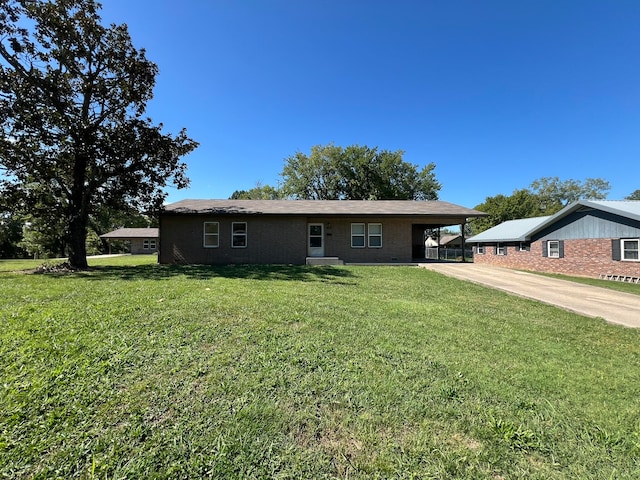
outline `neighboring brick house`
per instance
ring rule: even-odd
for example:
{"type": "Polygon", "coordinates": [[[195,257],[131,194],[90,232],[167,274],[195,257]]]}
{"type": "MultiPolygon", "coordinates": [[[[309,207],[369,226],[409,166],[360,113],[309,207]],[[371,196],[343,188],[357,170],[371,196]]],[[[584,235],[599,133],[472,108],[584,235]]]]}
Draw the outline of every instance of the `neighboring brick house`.
{"type": "Polygon", "coordinates": [[[159,228],[121,228],[99,236],[107,240],[117,240],[126,242],[131,254],[148,254],[158,252],[159,228]]]}
{"type": "Polygon", "coordinates": [[[510,268],[598,278],[603,275],[612,275],[621,277],[640,278],[640,201],[589,201],[579,200],[551,216],[531,218],[508,221],[467,239],[467,243],[474,245],[474,263],[496,265],[510,268]]]}
{"type": "Polygon", "coordinates": [[[468,218],[486,216],[482,212],[441,201],[369,201],[323,200],[185,200],[165,206],[160,218],[160,263],[217,264],[296,264],[383,263],[402,263],[414,261],[420,253],[424,254],[424,233],[427,229],[453,225],[464,225],[468,218]]]}

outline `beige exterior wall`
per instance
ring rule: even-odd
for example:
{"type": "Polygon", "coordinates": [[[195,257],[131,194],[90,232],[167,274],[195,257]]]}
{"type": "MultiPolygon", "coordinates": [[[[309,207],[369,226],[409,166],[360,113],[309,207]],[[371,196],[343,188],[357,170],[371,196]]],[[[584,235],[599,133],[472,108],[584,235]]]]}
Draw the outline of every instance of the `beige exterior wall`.
{"type": "Polygon", "coordinates": [[[252,264],[304,264],[308,255],[308,223],[320,223],[324,224],[324,256],[337,257],[348,263],[370,263],[410,262],[412,258],[412,224],[429,224],[429,218],[386,217],[382,218],[355,217],[259,216],[219,216],[203,215],[162,215],[160,221],[160,263],[213,264],[247,263],[252,264]],[[351,223],[382,223],[382,248],[351,248],[351,223]],[[247,248],[231,248],[232,222],[247,222],[247,248]],[[219,246],[215,248],[204,248],[204,222],[219,222],[219,246]]]}
{"type": "Polygon", "coordinates": [[[575,240],[564,240],[564,258],[542,257],[542,240],[531,243],[529,251],[518,251],[518,246],[511,244],[507,244],[507,255],[495,255],[495,244],[485,244],[485,254],[474,254],[474,262],[480,264],[487,264],[509,268],[596,278],[601,274],[610,274],[640,277],[640,262],[624,261],[613,260],[612,239],[579,239],[575,240]]]}

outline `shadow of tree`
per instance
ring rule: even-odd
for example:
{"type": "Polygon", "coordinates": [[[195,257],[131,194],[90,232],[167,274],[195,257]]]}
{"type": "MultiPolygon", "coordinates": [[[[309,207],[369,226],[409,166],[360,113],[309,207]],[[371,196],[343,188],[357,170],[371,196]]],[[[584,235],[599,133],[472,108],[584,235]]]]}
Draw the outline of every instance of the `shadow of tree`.
{"type": "Polygon", "coordinates": [[[355,277],[351,270],[329,266],[269,265],[232,265],[222,266],[200,265],[155,265],[123,266],[96,266],[87,271],[75,274],[91,280],[164,280],[169,278],[182,277],[201,280],[216,278],[263,280],[312,281],[353,284],[345,280],[355,277]]]}

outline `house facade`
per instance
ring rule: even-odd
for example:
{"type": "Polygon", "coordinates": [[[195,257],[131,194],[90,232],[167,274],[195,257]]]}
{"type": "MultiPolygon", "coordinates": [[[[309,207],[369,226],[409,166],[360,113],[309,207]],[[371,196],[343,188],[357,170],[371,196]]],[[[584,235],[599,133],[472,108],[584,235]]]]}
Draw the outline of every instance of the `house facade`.
{"type": "Polygon", "coordinates": [[[640,201],[585,201],[581,200],[566,207],[555,215],[549,216],[508,221],[468,239],[467,243],[473,245],[475,263],[488,264],[510,268],[597,278],[603,276],[640,278],[640,201]]]}
{"type": "Polygon", "coordinates": [[[446,202],[434,201],[247,200],[185,200],[166,206],[160,217],[160,263],[213,264],[293,264],[320,263],[318,259],[333,259],[335,263],[402,263],[414,261],[418,253],[424,250],[424,233],[427,228],[451,225],[462,225],[471,217],[485,216],[480,212],[446,202]]]}
{"type": "Polygon", "coordinates": [[[159,228],[121,228],[100,236],[100,238],[107,240],[123,241],[127,246],[131,254],[149,254],[158,252],[159,240],[159,228]]]}

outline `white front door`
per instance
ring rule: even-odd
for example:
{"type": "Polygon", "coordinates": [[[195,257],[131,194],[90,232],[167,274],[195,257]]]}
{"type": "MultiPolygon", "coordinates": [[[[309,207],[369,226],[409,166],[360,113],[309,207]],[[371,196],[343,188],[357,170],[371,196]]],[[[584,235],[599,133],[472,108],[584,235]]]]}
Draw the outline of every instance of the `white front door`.
{"type": "Polygon", "coordinates": [[[308,256],[316,257],[320,257],[324,256],[324,225],[320,223],[320,224],[315,223],[313,224],[308,224],[308,256]]]}

